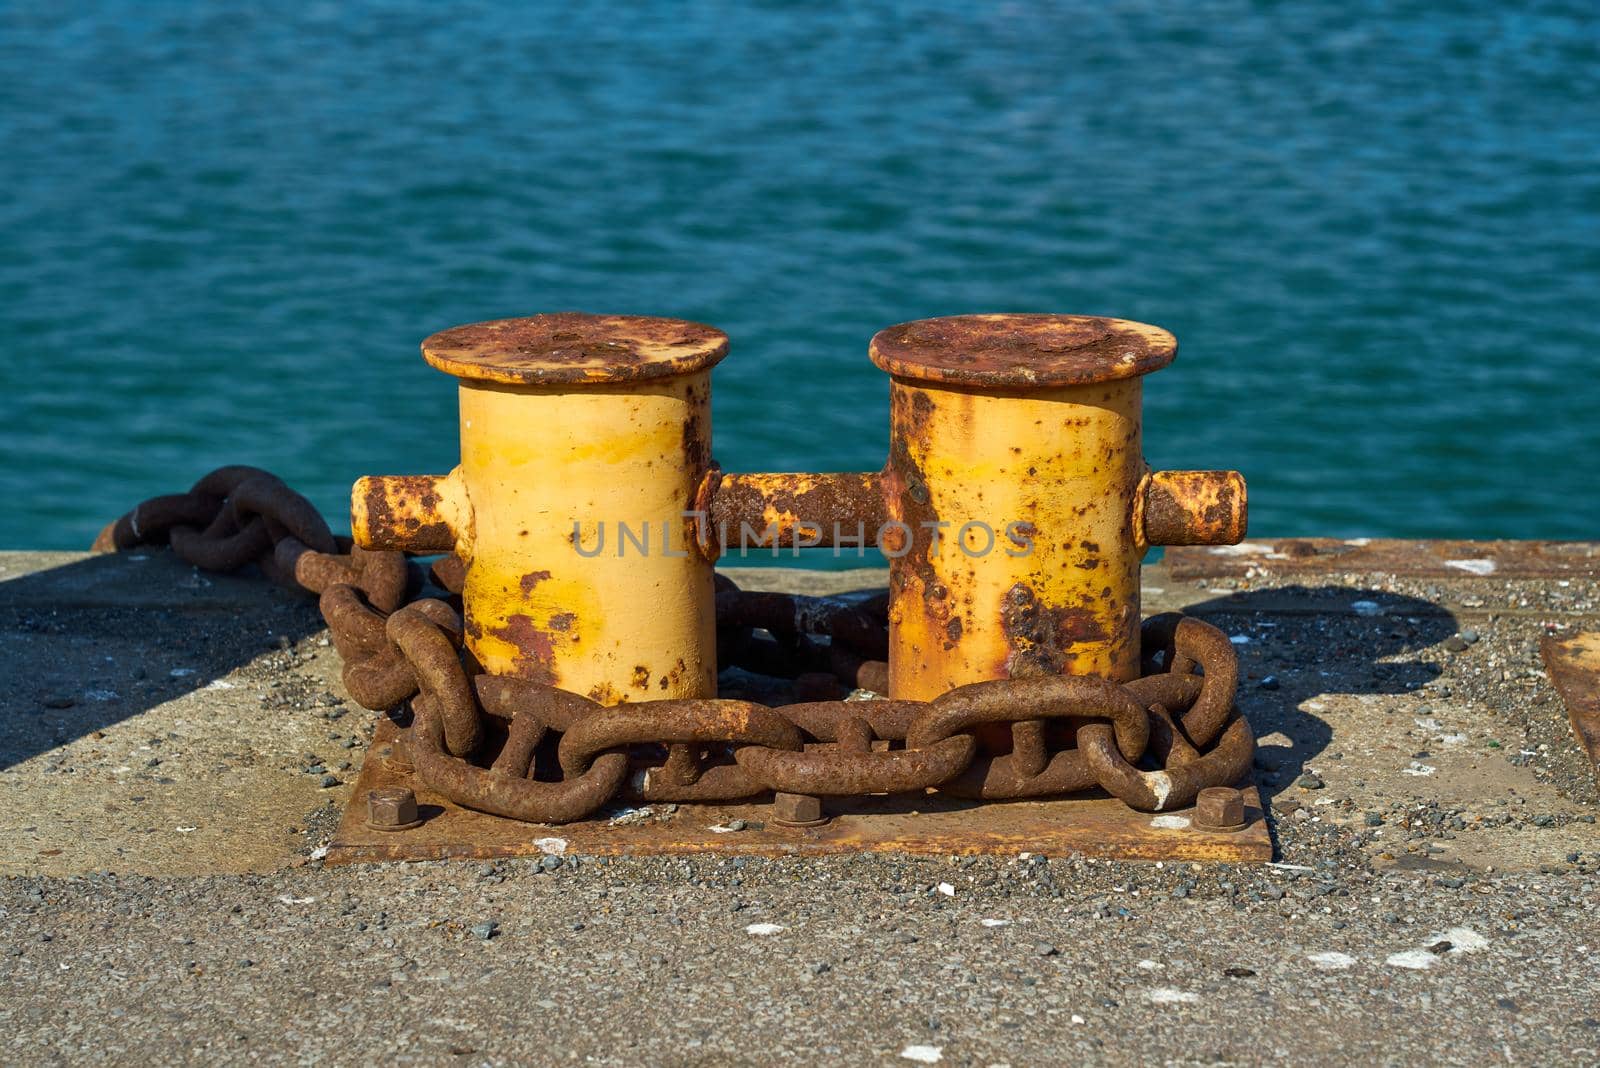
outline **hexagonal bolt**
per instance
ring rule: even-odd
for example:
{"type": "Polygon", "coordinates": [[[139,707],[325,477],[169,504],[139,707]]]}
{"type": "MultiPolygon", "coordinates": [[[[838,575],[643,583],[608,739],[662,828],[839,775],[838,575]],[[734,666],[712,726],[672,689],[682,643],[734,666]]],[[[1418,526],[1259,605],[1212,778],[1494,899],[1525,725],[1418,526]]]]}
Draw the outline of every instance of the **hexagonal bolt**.
{"type": "Polygon", "coordinates": [[[417,827],[421,822],[414,793],[411,789],[400,787],[374,789],[367,794],[368,814],[368,825],[375,830],[394,831],[417,827]]]}
{"type": "Polygon", "coordinates": [[[1211,830],[1238,830],[1246,825],[1243,794],[1238,789],[1227,787],[1212,787],[1201,790],[1196,800],[1195,821],[1197,826],[1211,830]]]}
{"type": "Polygon", "coordinates": [[[820,797],[782,792],[775,792],[772,822],[781,826],[794,827],[816,826],[827,822],[830,818],[823,810],[820,797]]]}

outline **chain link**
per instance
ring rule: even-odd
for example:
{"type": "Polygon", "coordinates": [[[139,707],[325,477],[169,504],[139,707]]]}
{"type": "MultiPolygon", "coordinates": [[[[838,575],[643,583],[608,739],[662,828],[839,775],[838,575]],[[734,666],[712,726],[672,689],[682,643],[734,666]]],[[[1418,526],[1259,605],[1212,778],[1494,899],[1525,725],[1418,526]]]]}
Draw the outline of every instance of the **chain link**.
{"type": "MultiPolygon", "coordinates": [[[[579,695],[516,678],[469,674],[463,663],[460,600],[466,563],[451,555],[426,572],[403,553],[366,551],[334,536],[312,504],[269,472],[233,465],[206,474],[189,492],[149,499],[101,531],[93,550],[107,552],[163,544],[202,570],[233,571],[253,563],[279,585],[318,595],[351,698],[371,710],[412,716],[403,752],[421,784],[459,805],[530,823],[563,823],[587,817],[612,800],[721,802],[778,791],[828,797],[927,791],[992,800],[1054,796],[1101,788],[1142,812],[1186,807],[1207,786],[1233,784],[1248,770],[1254,753],[1254,734],[1232,703],[1239,673],[1227,636],[1199,620],[1173,613],[1154,616],[1142,625],[1145,676],[1122,684],[1084,675],[1021,678],[964,685],[930,702],[876,699],[808,702],[779,707],[722,699],[679,699],[605,706],[579,695]],[[978,735],[1008,727],[1010,752],[981,754],[978,735]],[[540,768],[540,745],[554,732],[557,767],[540,768]],[[495,752],[488,768],[473,758],[495,752]]],[[[798,689],[816,688],[822,678],[881,694],[887,687],[886,603],[744,591],[719,574],[716,595],[719,665],[798,680],[798,689]]]]}

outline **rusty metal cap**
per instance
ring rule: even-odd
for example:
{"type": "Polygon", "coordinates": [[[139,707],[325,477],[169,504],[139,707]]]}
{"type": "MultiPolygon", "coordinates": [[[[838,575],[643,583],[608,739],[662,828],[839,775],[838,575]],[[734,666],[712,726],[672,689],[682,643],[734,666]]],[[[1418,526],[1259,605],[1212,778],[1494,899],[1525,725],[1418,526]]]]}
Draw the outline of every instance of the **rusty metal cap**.
{"type": "Polygon", "coordinates": [[[934,318],[905,323],[882,330],[871,340],[870,358],[881,369],[899,378],[990,388],[1034,388],[1098,383],[1143,375],[1163,368],[1174,360],[1177,343],[1173,335],[1161,328],[1127,320],[1058,314],[989,314],[934,318]]]}
{"type": "Polygon", "coordinates": [[[423,358],[433,367],[462,379],[516,385],[571,385],[617,383],[674,377],[714,366],[728,353],[728,336],[711,326],[675,319],[562,312],[462,325],[436,333],[422,343],[423,358]]]}

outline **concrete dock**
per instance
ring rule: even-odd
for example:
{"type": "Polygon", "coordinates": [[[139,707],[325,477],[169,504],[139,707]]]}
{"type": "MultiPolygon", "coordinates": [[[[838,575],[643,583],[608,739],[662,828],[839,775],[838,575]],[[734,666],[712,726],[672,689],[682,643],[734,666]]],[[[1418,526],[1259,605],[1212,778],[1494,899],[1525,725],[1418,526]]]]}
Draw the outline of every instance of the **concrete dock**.
{"type": "MultiPolygon", "coordinates": [[[[1071,856],[597,859],[576,857],[322,869],[319,857],[360,768],[375,717],[348,700],[316,606],[250,577],[199,573],[160,549],[108,556],[0,552],[0,1016],[9,1063],[171,1061],[680,1064],[809,1063],[1039,1064],[1074,1058],[1092,1063],[1600,1063],[1600,835],[1595,778],[1537,655],[1540,636],[1600,626],[1600,546],[1544,554],[1507,543],[1435,553],[1258,542],[1221,551],[1186,550],[1144,570],[1144,612],[1183,608],[1227,630],[1241,655],[1240,705],[1261,738],[1256,777],[1269,804],[1278,857],[1270,866],[1133,865],[1071,856]]],[[[884,585],[885,572],[729,571],[743,586],[826,593],[884,585]]]]}

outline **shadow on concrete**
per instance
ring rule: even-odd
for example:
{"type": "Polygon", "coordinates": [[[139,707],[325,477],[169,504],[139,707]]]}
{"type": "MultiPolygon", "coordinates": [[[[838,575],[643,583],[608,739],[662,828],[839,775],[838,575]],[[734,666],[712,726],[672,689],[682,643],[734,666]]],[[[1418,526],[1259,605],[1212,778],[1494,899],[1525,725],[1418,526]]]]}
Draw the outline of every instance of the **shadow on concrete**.
{"type": "Polygon", "coordinates": [[[1257,780],[1265,801],[1292,785],[1313,759],[1327,752],[1333,731],[1311,705],[1322,695],[1394,695],[1417,691],[1439,676],[1440,668],[1408,657],[1446,639],[1457,631],[1457,618],[1444,607],[1419,598],[1355,586],[1293,586],[1232,594],[1187,605],[1182,611],[1214,624],[1235,638],[1240,660],[1239,707],[1249,720],[1258,739],[1257,780]]]}
{"type": "Polygon", "coordinates": [[[274,587],[251,568],[230,576],[197,571],[166,549],[142,549],[126,553],[82,558],[53,553],[64,562],[35,571],[41,554],[0,553],[0,664],[0,768],[7,768],[194,691],[205,689],[272,649],[291,644],[323,628],[316,602],[274,587]]]}

